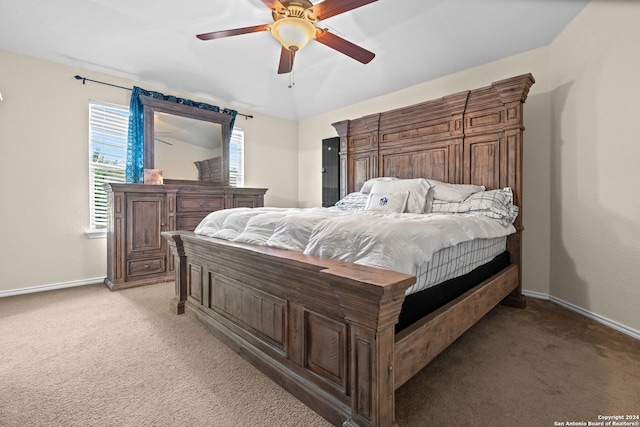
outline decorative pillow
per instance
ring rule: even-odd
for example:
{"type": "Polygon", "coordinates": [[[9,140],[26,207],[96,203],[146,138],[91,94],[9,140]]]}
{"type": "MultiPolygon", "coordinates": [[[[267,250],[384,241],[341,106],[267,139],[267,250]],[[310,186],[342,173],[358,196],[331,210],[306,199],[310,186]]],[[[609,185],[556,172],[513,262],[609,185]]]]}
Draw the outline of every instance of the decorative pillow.
{"type": "Polygon", "coordinates": [[[388,213],[400,213],[404,212],[408,196],[408,192],[404,192],[400,193],[373,193],[369,194],[367,204],[364,210],[388,213]]]}
{"type": "Polygon", "coordinates": [[[373,178],[366,181],[363,185],[360,191],[362,193],[367,194],[371,193],[371,190],[375,182],[380,181],[387,181],[396,180],[399,178],[391,177],[376,177],[378,178],[373,178]]]}
{"type": "Polygon", "coordinates": [[[203,181],[222,182],[222,166],[220,157],[213,158],[194,162],[195,165],[198,171],[198,180],[203,181]]]}
{"type": "Polygon", "coordinates": [[[368,194],[364,194],[360,192],[355,192],[347,195],[335,203],[334,207],[341,210],[364,210],[366,206],[368,199],[368,194]]]}
{"type": "Polygon", "coordinates": [[[432,206],[432,213],[476,213],[497,219],[505,226],[507,226],[515,221],[519,211],[518,207],[513,204],[513,194],[511,188],[507,187],[501,190],[494,190],[478,192],[471,195],[462,202],[447,202],[438,200],[434,200],[432,206]]]}
{"type": "Polygon", "coordinates": [[[414,179],[398,179],[383,181],[375,181],[371,189],[371,193],[397,193],[408,192],[408,196],[405,211],[409,213],[428,213],[430,210],[429,190],[430,186],[427,180],[423,178],[416,178],[414,179]]]}
{"type": "Polygon", "coordinates": [[[468,184],[455,184],[445,183],[432,179],[428,179],[429,184],[433,187],[433,199],[450,202],[461,202],[463,201],[472,194],[485,190],[486,188],[483,186],[468,184]]]}

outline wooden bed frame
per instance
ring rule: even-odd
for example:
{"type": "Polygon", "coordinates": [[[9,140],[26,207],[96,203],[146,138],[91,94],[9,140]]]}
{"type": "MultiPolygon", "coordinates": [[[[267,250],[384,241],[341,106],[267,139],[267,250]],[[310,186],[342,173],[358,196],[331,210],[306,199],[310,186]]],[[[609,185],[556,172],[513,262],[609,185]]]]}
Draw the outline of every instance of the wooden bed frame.
{"type": "MultiPolygon", "coordinates": [[[[414,276],[269,248],[233,243],[180,231],[163,233],[171,248],[175,263],[176,294],[170,305],[177,314],[186,313],[196,319],[221,340],[334,425],[395,427],[395,391],[500,302],[522,308],[526,304],[521,292],[521,251],[522,213],[521,209],[515,224],[517,232],[507,239],[512,265],[397,334],[394,330],[407,288],[416,281],[414,276]]],[[[378,176],[423,177],[454,183],[470,183],[484,185],[489,189],[512,187],[517,206],[522,207],[522,173],[523,105],[534,79],[530,73],[495,82],[483,88],[462,92],[424,103],[334,124],[341,140],[342,196],[358,189],[366,179],[378,176]]]]}

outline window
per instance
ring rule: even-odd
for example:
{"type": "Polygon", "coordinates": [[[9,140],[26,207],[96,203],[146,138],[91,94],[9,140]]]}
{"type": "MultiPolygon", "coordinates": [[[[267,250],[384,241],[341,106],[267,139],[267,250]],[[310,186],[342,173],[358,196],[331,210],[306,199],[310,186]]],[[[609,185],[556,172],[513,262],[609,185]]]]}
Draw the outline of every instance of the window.
{"type": "Polygon", "coordinates": [[[129,107],[93,101],[89,103],[89,140],[90,148],[89,152],[90,200],[90,228],[88,233],[90,237],[99,237],[105,235],[107,224],[107,196],[102,184],[109,182],[116,182],[121,183],[125,182],[125,177],[128,125],[129,107]]]}
{"type": "MultiPolygon", "coordinates": [[[[125,178],[129,107],[95,101],[90,101],[89,108],[89,138],[90,214],[90,228],[88,233],[89,237],[101,237],[105,236],[107,224],[107,196],[102,185],[107,182],[125,183],[125,178]]],[[[242,129],[234,127],[231,137],[229,153],[230,163],[230,186],[244,186],[244,133],[242,129]]]]}
{"type": "Polygon", "coordinates": [[[243,156],[244,146],[244,132],[241,128],[234,127],[231,137],[229,150],[230,166],[230,173],[229,180],[231,186],[240,187],[244,186],[244,160],[243,156]]]}

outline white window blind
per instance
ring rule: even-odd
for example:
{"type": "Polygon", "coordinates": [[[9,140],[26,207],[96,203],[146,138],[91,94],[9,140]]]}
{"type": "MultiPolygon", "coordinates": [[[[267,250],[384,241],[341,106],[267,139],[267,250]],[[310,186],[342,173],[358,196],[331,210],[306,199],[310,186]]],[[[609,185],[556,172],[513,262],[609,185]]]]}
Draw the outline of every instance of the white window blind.
{"type": "Polygon", "coordinates": [[[102,185],[107,182],[124,183],[125,179],[129,107],[94,101],[90,101],[89,108],[89,138],[90,206],[90,232],[106,231],[107,223],[107,196],[102,185]]]}
{"type": "Polygon", "coordinates": [[[229,180],[231,186],[240,187],[244,186],[244,158],[243,154],[244,150],[244,131],[241,129],[234,126],[231,137],[229,151],[230,173],[229,180]]]}

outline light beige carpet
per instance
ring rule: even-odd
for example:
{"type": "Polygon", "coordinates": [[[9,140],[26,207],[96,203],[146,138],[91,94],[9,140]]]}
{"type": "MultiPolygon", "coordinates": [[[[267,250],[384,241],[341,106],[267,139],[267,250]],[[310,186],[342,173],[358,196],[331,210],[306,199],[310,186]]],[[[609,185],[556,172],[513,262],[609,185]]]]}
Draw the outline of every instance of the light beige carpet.
{"type": "MultiPolygon", "coordinates": [[[[111,292],[100,284],[0,299],[0,426],[328,426],[326,422],[187,317],[173,315],[168,308],[173,289],[172,283],[111,292]]],[[[527,310],[518,310],[499,306],[397,392],[396,409],[398,426],[553,426],[555,421],[597,421],[598,415],[640,414],[640,342],[546,301],[530,300],[527,310]]]]}

